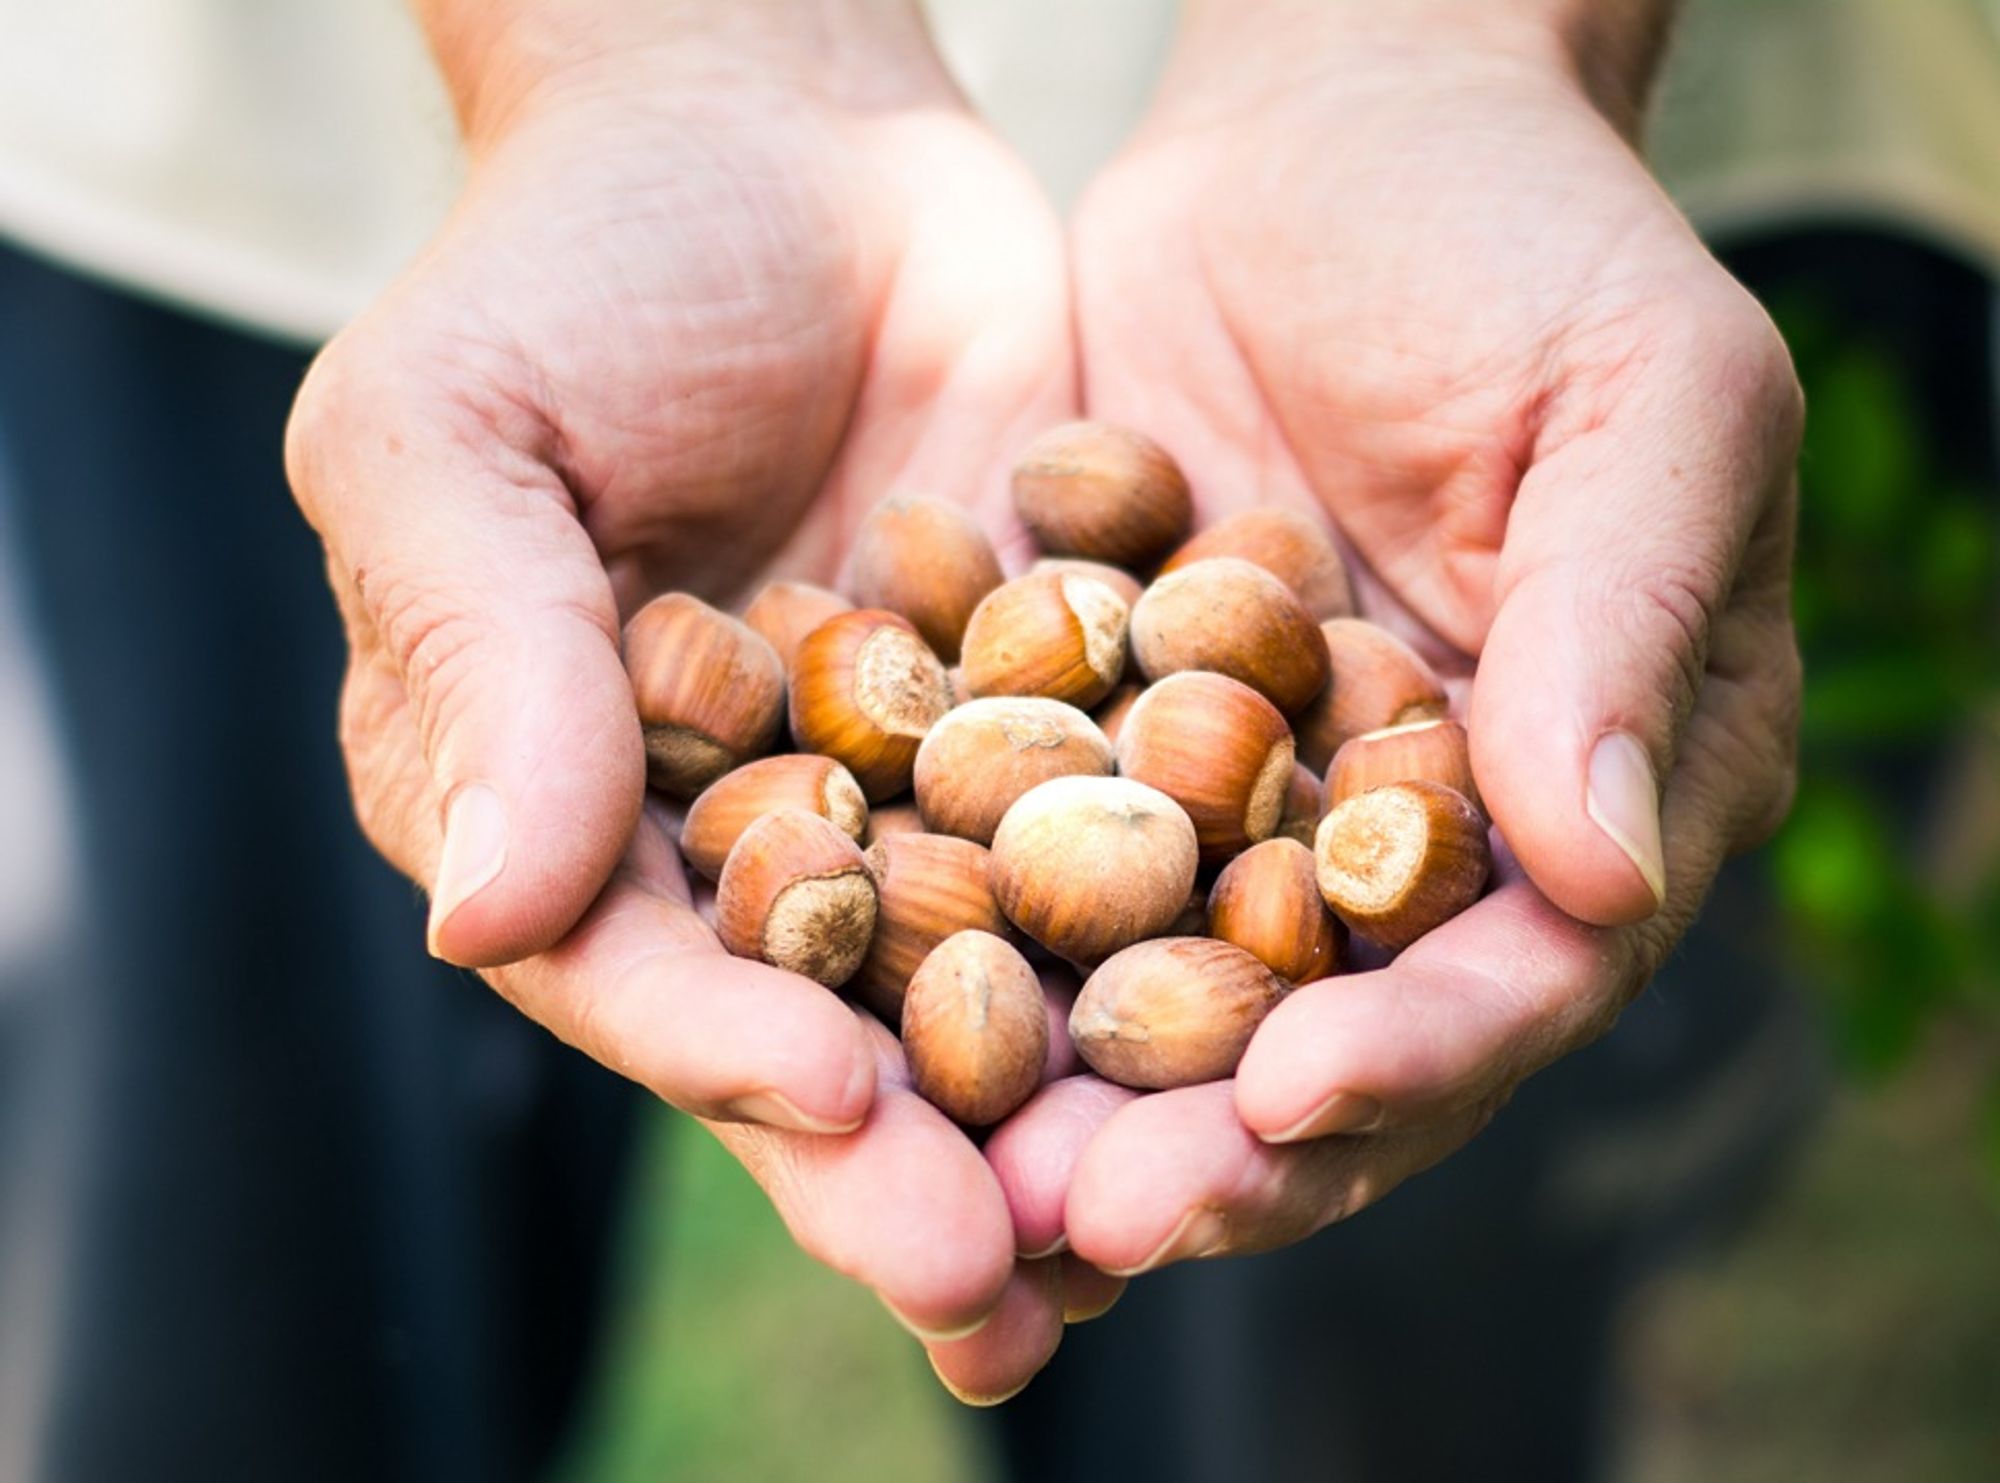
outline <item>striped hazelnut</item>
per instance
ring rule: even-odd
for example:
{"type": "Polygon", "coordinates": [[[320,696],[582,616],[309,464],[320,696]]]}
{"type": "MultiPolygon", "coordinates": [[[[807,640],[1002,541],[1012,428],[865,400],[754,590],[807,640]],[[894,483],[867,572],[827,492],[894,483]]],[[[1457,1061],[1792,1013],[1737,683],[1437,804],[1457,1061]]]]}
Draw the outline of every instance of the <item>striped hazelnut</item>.
{"type": "Polygon", "coordinates": [[[965,634],[962,657],[967,687],[973,696],[1042,696],[1087,709],[1103,698],[1121,678],[1125,664],[1129,608],[1108,586],[1094,579],[1058,572],[1031,573],[1006,583],[988,595],[973,613],[965,634]]]}
{"type": "Polygon", "coordinates": [[[1162,575],[1198,561],[1218,557],[1242,558],[1269,571],[1293,590],[1312,617],[1321,620],[1353,612],[1351,588],[1344,563],[1323,521],[1299,510],[1258,506],[1232,514],[1190,537],[1162,566],[1162,575]]]}
{"type": "Polygon", "coordinates": [[[1250,848],[1231,862],[1218,877],[1207,900],[1207,935],[1249,951],[1282,979],[1295,984],[1325,977],[1337,971],[1346,931],[1328,909],[1318,889],[1313,851],[1290,839],[1271,839],[1250,848]]]}
{"type": "Polygon", "coordinates": [[[1385,948],[1402,949],[1471,905],[1479,897],[1492,868],[1485,818],[1466,798],[1441,784],[1417,781],[1397,783],[1356,795],[1335,806],[1322,822],[1315,843],[1318,884],[1327,904],[1353,932],[1385,948]]]}
{"type": "Polygon", "coordinates": [[[1448,705],[1445,689],[1430,665],[1394,633],[1359,618],[1337,618],[1320,625],[1329,656],[1331,682],[1316,700],[1293,719],[1301,761],[1323,774],[1341,746],[1356,735],[1414,721],[1444,717],[1448,705]]]}
{"type": "Polygon", "coordinates": [[[1203,863],[1220,862],[1276,832],[1295,769],[1291,731],[1274,706],[1253,688],[1224,675],[1200,670],[1171,674],[1141,694],[1122,726],[1115,751],[1119,773],[1161,791],[1183,807],[1194,826],[1203,863]]]}
{"type": "Polygon", "coordinates": [[[924,822],[914,799],[902,799],[870,808],[861,840],[865,848],[894,835],[927,832],[924,822]]]}
{"type": "Polygon", "coordinates": [[[742,613],[742,621],[771,644],[788,672],[799,645],[807,635],[829,619],[855,607],[846,597],[823,587],[801,581],[779,580],[766,584],[742,613]]]}
{"type": "Polygon", "coordinates": [[[908,619],[940,659],[949,665],[957,661],[967,621],[980,600],[1005,580],[992,545],[974,520],[964,510],[935,500],[894,496],[878,504],[859,528],[850,561],[848,588],[861,606],[896,612],[908,619]]]}
{"type": "Polygon", "coordinates": [[[1183,937],[1142,942],[1110,957],[1088,977],[1071,1013],[1070,1032],[1081,1058],[1103,1078],[1140,1089],[1171,1089],[1231,1076],[1257,1027],[1287,992],[1284,984],[1254,955],[1228,942],[1183,937]]]}
{"type": "Polygon", "coordinates": [[[836,988],[853,975],[867,952],[877,917],[877,890],[859,846],[837,826],[817,814],[789,808],[757,819],[740,835],[721,870],[716,896],[717,927],[724,946],[739,957],[754,958],[836,988]]]}
{"type": "Polygon", "coordinates": [[[1276,837],[1292,839],[1310,849],[1320,819],[1324,812],[1324,796],[1320,779],[1302,763],[1296,765],[1276,832],[1276,837]]]}
{"type": "Polygon", "coordinates": [[[1131,612],[1131,645],[1137,664],[1150,681],[1192,669],[1223,673],[1256,689],[1286,715],[1307,705],[1325,689],[1329,672],[1327,649],[1311,616],[1288,586],[1264,569],[1240,558],[1220,557],[1192,563],[1157,579],[1131,612]]]}
{"type": "Polygon", "coordinates": [[[933,949],[911,978],[903,1004],[902,1038],[916,1092],[959,1123],[976,1128],[997,1123],[1025,1103],[1039,1085],[1049,1046],[1049,1015],[1038,977],[1019,951],[996,935],[970,929],[950,936],[933,949]]]}
{"type": "Polygon", "coordinates": [[[861,839],[869,812],[861,791],[847,769],[832,759],[802,753],[761,758],[724,775],[701,793],[689,808],[681,831],[681,851],[688,865],[707,879],[716,879],[737,839],[757,819],[785,808],[801,809],[828,819],[852,839],[861,839]]]}
{"type": "Polygon", "coordinates": [[[1193,517],[1189,486],[1177,463],[1158,444],[1134,431],[1102,423],[1074,422],[1051,429],[1032,442],[1013,471],[1012,486],[1016,511],[1047,554],[1080,557],[1124,567],[1142,567],[1162,556],[1186,535],[1193,517]]]}
{"type": "Polygon", "coordinates": [[[1481,803],[1471,769],[1466,728],[1451,719],[1412,722],[1358,735],[1342,745],[1329,768],[1324,792],[1329,807],[1356,795],[1387,784],[1406,781],[1430,781],[1449,787],[1477,806],[1481,803]]]}
{"type": "Polygon", "coordinates": [[[949,687],[944,667],[905,618],[881,610],[863,609],[835,616],[808,635],[798,648],[792,669],[790,711],[792,733],[803,749],[835,758],[847,767],[871,802],[889,798],[908,787],[918,745],[931,726],[950,709],[949,687]]]}
{"type": "Polygon", "coordinates": [[[1115,745],[1127,717],[1146,687],[1141,683],[1127,680],[1116,687],[1092,712],[1093,719],[1108,741],[1115,745]]]}
{"type": "Polygon", "coordinates": [[[626,623],[622,647],[644,736],[649,783],[676,798],[691,798],[732,768],[771,749],[784,716],[784,668],[770,645],[744,624],[686,593],[669,593],[647,603],[626,623]]]}
{"type": "Polygon", "coordinates": [[[852,983],[856,997],[893,1027],[911,976],[932,948],[956,932],[974,929],[1004,935],[1009,929],[990,888],[990,852],[975,843],[938,834],[910,833],[889,836],[869,847],[865,857],[876,882],[879,904],[873,939],[852,983]]]}
{"type": "Polygon", "coordinates": [[[1074,775],[1110,776],[1113,768],[1112,747],[1088,716],[1066,703],[1038,697],[990,697],[972,701],[951,711],[932,728],[919,750],[914,769],[915,796],[928,829],[989,845],[1002,816],[1024,792],[1053,778],[1074,775]]]}

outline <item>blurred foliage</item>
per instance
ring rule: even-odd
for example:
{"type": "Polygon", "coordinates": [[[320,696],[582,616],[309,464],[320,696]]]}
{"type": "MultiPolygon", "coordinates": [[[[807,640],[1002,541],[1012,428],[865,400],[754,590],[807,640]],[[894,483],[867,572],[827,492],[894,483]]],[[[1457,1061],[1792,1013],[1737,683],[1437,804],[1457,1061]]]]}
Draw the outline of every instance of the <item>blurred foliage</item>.
{"type": "MultiPolygon", "coordinates": [[[[1911,377],[1865,330],[1807,295],[1793,295],[1771,305],[1794,353],[1808,400],[1795,606],[1806,676],[1798,805],[1770,855],[1790,941],[1802,969],[1825,991],[1845,1058],[1866,1075],[1903,1065],[1924,1027],[1950,1012],[1993,1022],[2000,1002],[2000,820],[1993,817],[2000,763],[2000,496],[1957,480],[1943,467],[1911,377]],[[1942,864],[1939,836],[1954,829],[1967,840],[1942,864]],[[1986,817],[1951,817],[1985,797],[1986,817]]],[[[2000,1087],[1995,1088],[1982,1141],[2000,1178],[2000,1087]]]]}

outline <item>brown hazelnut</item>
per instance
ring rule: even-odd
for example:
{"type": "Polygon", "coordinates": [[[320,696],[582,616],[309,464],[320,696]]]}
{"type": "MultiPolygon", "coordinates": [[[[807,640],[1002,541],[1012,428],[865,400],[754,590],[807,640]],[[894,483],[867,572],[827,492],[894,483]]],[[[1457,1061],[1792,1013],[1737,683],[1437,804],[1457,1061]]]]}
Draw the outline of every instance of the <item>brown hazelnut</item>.
{"type": "Polygon", "coordinates": [[[1129,779],[1071,776],[1043,783],[1019,798],[1002,819],[993,840],[992,885],[1007,917],[1049,950],[1077,962],[1093,963],[1132,943],[1163,932],[1180,913],[1192,890],[1199,858],[1193,825],[1178,804],[1157,790],[1129,779]]]}
{"type": "Polygon", "coordinates": [[[1129,609],[1110,588],[1095,579],[1057,572],[1032,573],[1006,583],[988,595],[973,613],[961,648],[966,683],[973,696],[1043,696],[1087,709],[1108,694],[1124,670],[1129,609]]]}
{"type": "Polygon", "coordinates": [[[914,799],[904,799],[870,808],[862,838],[863,847],[869,847],[883,839],[902,834],[926,832],[926,827],[914,799]]]}
{"type": "Polygon", "coordinates": [[[1203,938],[1164,938],[1131,946],[1105,961],[1086,981],[1071,1014],[1070,1031],[1080,1056],[1095,1072],[1111,1081],[1140,1089],[1170,1089],[1231,1076],[1258,1025],[1285,995],[1285,986],[1257,957],[1231,944],[1203,938]]]}
{"type": "Polygon", "coordinates": [[[1337,971],[1346,931],[1326,907],[1318,889],[1313,851],[1290,839],[1271,839],[1252,847],[1230,863],[1217,878],[1208,900],[1207,935],[1248,950],[1282,979],[1294,984],[1325,977],[1337,971]]]}
{"type": "Polygon", "coordinates": [[[1291,839],[1310,849],[1320,820],[1324,812],[1323,789],[1319,778],[1302,764],[1296,764],[1276,833],[1277,837],[1291,839]]]}
{"type": "Polygon", "coordinates": [[[1240,558],[1222,557],[1192,563],[1156,580],[1132,611],[1131,640],[1134,657],[1146,677],[1155,681],[1181,671],[1209,669],[1251,685],[1286,714],[1304,707],[1326,687],[1329,670],[1327,649],[1312,618],[1289,587],[1264,569],[1240,558]]]}
{"type": "Polygon", "coordinates": [[[1030,568],[1031,573],[1054,571],[1058,573],[1091,578],[1111,588],[1129,608],[1143,593],[1144,585],[1139,578],[1122,568],[1105,563],[1077,558],[1043,557],[1037,559],[1030,568]]]}
{"type": "Polygon", "coordinates": [[[886,799],[908,787],[917,748],[930,727],[951,708],[946,670],[906,619],[886,611],[865,609],[838,615],[809,634],[796,653],[791,676],[791,729],[803,749],[835,758],[847,767],[871,802],[886,799]]]}
{"type": "Polygon", "coordinates": [[[728,773],[705,789],[689,808],[681,831],[681,851],[688,865],[709,880],[716,879],[737,839],[756,819],[785,808],[801,809],[828,819],[852,839],[861,838],[869,813],[861,791],[845,767],[830,758],[801,754],[763,758],[728,773]]]}
{"type": "Polygon", "coordinates": [[[1329,655],[1332,683],[1294,720],[1300,760],[1317,772],[1324,772],[1341,746],[1354,736],[1413,721],[1443,717],[1447,710],[1446,690],[1429,664],[1397,636],[1374,624],[1358,618],[1337,618],[1320,625],[1329,655]]]}
{"type": "Polygon", "coordinates": [[[951,711],[934,726],[919,749],[914,771],[915,796],[928,828],[989,845],[1005,811],[1026,791],[1055,777],[1075,775],[1109,776],[1113,770],[1112,748],[1089,717],[1069,704],[1038,697],[991,697],[972,701],[951,711]]]}
{"type": "Polygon", "coordinates": [[[1115,746],[1119,734],[1131,710],[1146,687],[1135,681],[1125,681],[1114,689],[1092,712],[1093,718],[1106,739],[1115,746]]]}
{"type": "Polygon", "coordinates": [[[1161,567],[1162,575],[1200,560],[1218,557],[1238,557],[1266,569],[1291,588],[1315,620],[1347,615],[1353,611],[1351,590],[1344,563],[1323,520],[1301,511],[1274,507],[1255,507],[1232,514],[1190,537],[1161,567]]]}
{"type": "Polygon", "coordinates": [[[742,621],[771,644],[788,672],[799,644],[811,631],[838,614],[852,610],[854,606],[846,597],[823,587],[801,581],[777,580],[766,584],[743,612],[742,621]]]}
{"type": "Polygon", "coordinates": [[[1123,725],[1116,748],[1118,773],[1160,790],[1182,806],[1194,826],[1203,863],[1223,861],[1276,831],[1295,768],[1291,731],[1277,709],[1256,690],[1225,675],[1201,670],[1171,674],[1141,695],[1123,725]]]}
{"type": "Polygon", "coordinates": [[[849,588],[861,606],[896,612],[909,619],[938,657],[949,665],[957,660],[966,624],[978,602],[1005,580],[993,547],[975,521],[961,509],[928,498],[892,497],[878,504],[860,527],[851,556],[849,588]]]}
{"type": "Polygon", "coordinates": [[[1046,1001],[1034,970],[1017,950],[997,936],[981,931],[962,931],[940,942],[912,976],[903,1005],[903,1042],[917,1093],[960,1123],[976,1127],[996,1123],[1021,1106],[1037,1089],[1048,1053],[1049,1025],[1046,1001]]]}
{"type": "Polygon", "coordinates": [[[770,749],[784,716],[784,669],[771,646],[745,625],[686,593],[670,593],[650,601],[631,618],[623,633],[623,652],[644,734],[649,783],[677,798],[691,798],[726,771],[770,749]]]}
{"type": "Polygon", "coordinates": [[[969,841],[936,834],[918,833],[892,835],[870,846],[865,857],[876,882],[879,904],[873,939],[852,983],[857,997],[892,1027],[896,1022],[907,982],[928,953],[953,933],[973,929],[1004,935],[1009,929],[989,886],[989,851],[969,841]]]}
{"type": "Polygon", "coordinates": [[[1412,722],[1362,734],[1347,741],[1336,754],[1327,774],[1325,794],[1329,807],[1356,795],[1391,783],[1418,780],[1437,782],[1461,794],[1478,807],[1480,800],[1471,770],[1467,732],[1456,720],[1442,719],[1412,722]]]}
{"type": "Polygon", "coordinates": [[[757,819],[741,834],[721,870],[716,899],[718,933],[728,951],[803,975],[831,988],[850,978],[863,959],[874,930],[877,908],[876,886],[858,845],[835,825],[816,814],[790,808],[757,819]]]}
{"type": "Polygon", "coordinates": [[[1162,555],[1186,535],[1193,516],[1188,483],[1175,461],[1157,444],[1136,432],[1102,423],[1074,422],[1051,429],[1031,443],[1014,470],[1012,483],[1016,511],[1043,548],[1052,555],[1072,555],[1125,567],[1142,567],[1162,555]]]}
{"type": "Polygon", "coordinates": [[[1416,781],[1393,784],[1356,795],[1335,806],[1322,822],[1315,843],[1318,885],[1326,902],[1352,931],[1388,949],[1404,948],[1476,901],[1490,873],[1491,858],[1484,817],[1463,795],[1433,782],[1416,781]]]}

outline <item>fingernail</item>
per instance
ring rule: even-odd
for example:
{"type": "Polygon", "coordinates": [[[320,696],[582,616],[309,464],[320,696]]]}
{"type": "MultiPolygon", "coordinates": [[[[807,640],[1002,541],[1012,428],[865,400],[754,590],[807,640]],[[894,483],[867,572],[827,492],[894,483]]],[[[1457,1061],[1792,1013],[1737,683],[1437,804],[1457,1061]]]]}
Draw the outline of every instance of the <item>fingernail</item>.
{"type": "Polygon", "coordinates": [[[1059,1255],[1069,1249],[1069,1242],[1066,1233],[1060,1235],[1050,1244],[1038,1250],[1019,1252],[1019,1257],[1023,1260],[1039,1260],[1059,1255]]]}
{"type": "Polygon", "coordinates": [[[1094,1304],[1073,1306],[1066,1302],[1063,1314],[1063,1321],[1066,1326],[1084,1323],[1100,1318],[1114,1308],[1126,1289],[1121,1286],[1114,1291],[1108,1299],[1094,1304]]]}
{"type": "Polygon", "coordinates": [[[1221,1213],[1206,1207],[1197,1207],[1187,1212],[1164,1241],[1142,1263],[1123,1269],[1104,1268],[1107,1274],[1116,1277],[1134,1277],[1175,1261],[1195,1259],[1215,1253],[1227,1240],[1227,1223],[1221,1213]]]}
{"type": "Polygon", "coordinates": [[[838,1123],[807,1114],[782,1094],[769,1090],[740,1095],[724,1104],[725,1115],[736,1120],[814,1134],[829,1135],[851,1133],[860,1127],[866,1116],[858,1117],[845,1123],[838,1123]]]}
{"type": "Polygon", "coordinates": [[[990,1408],[1001,1404],[1019,1394],[1034,1377],[1031,1376],[1007,1391],[993,1395],[983,1395],[962,1389],[947,1377],[939,1366],[935,1356],[930,1356],[930,1363],[939,1382],[953,1398],[966,1405],[981,1408],[990,1408]]]}
{"type": "Polygon", "coordinates": [[[912,1320],[883,1297],[882,1304],[902,1327],[919,1340],[927,1344],[940,1344],[965,1339],[979,1332],[992,1320],[993,1309],[961,1327],[943,1329],[927,1327],[912,1320]]]}
{"type": "Polygon", "coordinates": [[[1647,752],[1638,740],[1628,733],[1610,732],[1598,740],[1589,759],[1587,810],[1592,819],[1632,862],[1653,895],[1656,907],[1665,903],[1665,885],[1658,788],[1647,752]]]}
{"type": "Polygon", "coordinates": [[[1276,1133],[1259,1135],[1265,1143],[1282,1144],[1340,1134],[1352,1134],[1372,1130],[1381,1120],[1385,1109],[1374,1099],[1360,1094],[1342,1091],[1335,1093],[1294,1124],[1276,1133]]]}
{"type": "Polygon", "coordinates": [[[483,783],[463,785],[453,797],[448,809],[443,847],[433,892],[427,940],[432,956],[439,956],[437,942],[442,928],[459,908],[494,880],[505,865],[508,843],[508,824],[505,806],[497,792],[483,783]]]}

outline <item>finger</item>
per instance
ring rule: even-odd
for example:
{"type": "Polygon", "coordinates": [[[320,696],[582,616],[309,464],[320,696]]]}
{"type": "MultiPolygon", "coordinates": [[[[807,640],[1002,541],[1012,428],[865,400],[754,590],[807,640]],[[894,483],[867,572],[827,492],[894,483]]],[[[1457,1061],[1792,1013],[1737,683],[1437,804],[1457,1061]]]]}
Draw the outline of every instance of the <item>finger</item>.
{"type": "Polygon", "coordinates": [[[982,1407],[997,1405],[1018,1393],[1050,1361],[1059,1346],[1065,1322],[1064,1267],[1055,1259],[1019,1262],[989,1320],[976,1333],[964,1338],[929,1344],[926,1349],[934,1371],[949,1393],[965,1404],[982,1407]]]}
{"type": "Polygon", "coordinates": [[[949,1120],[912,1092],[892,1035],[870,1020],[880,1090],[861,1128],[845,1136],[819,1137],[742,1124],[709,1123],[710,1129],[758,1180],[802,1250],[875,1291],[900,1322],[930,1346],[975,1334],[994,1316],[1015,1269],[1014,1242],[1005,1199],[978,1150],[949,1120]]]}
{"type": "Polygon", "coordinates": [[[375,645],[404,688],[438,812],[430,945],[438,956],[472,967],[511,961],[551,945],[573,925],[603,885],[631,834],[643,791],[643,754],[608,580],[556,471],[538,418],[480,389],[465,391],[461,368],[411,371],[406,340],[384,349],[364,324],[330,346],[304,385],[287,438],[288,469],[301,506],[324,540],[356,641],[375,645]]]}
{"type": "Polygon", "coordinates": [[[1781,496],[1796,449],[1798,416],[1795,385],[1781,341],[1747,299],[1694,319],[1692,345],[1656,344],[1608,415],[1557,408],[1510,513],[1496,580],[1496,606],[1472,692],[1470,726],[1475,774],[1496,822],[1542,890],[1572,916],[1607,925],[1640,921],[1660,908],[1667,890],[1660,827],[1661,785],[1674,768],[1679,736],[1708,670],[1713,628],[1731,595],[1754,535],[1790,527],[1781,496]],[[1663,367],[1711,366],[1698,377],[1663,367]],[[1588,418],[1572,435],[1563,420],[1588,418]]]}
{"type": "Polygon", "coordinates": [[[1065,1249],[1064,1204],[1076,1164],[1089,1140],[1110,1116],[1138,1094],[1088,1074],[1055,1081],[1044,1088],[989,1136],[984,1151],[1009,1205],[1017,1250],[1024,1256],[1047,1256],[1065,1249]]]}
{"type": "Polygon", "coordinates": [[[1065,1252],[1058,1258],[1062,1268],[1063,1319],[1065,1325],[1088,1322],[1104,1315],[1116,1304],[1128,1285],[1127,1279],[1110,1275],[1084,1261],[1073,1253],[1065,1252]]]}

